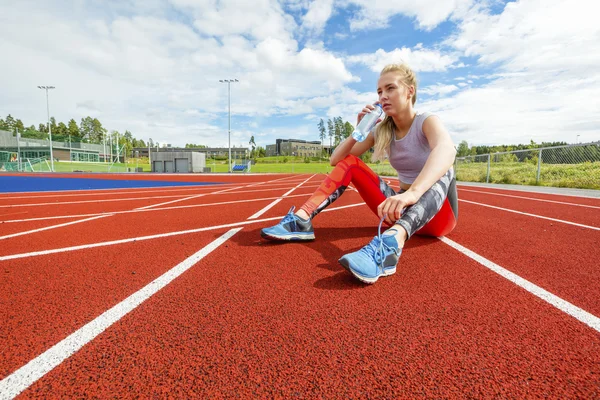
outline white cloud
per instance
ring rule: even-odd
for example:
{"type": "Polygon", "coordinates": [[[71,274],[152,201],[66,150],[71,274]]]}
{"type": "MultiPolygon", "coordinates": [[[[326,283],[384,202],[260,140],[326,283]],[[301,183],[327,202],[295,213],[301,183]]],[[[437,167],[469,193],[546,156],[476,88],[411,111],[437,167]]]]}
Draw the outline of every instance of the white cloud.
{"type": "Polygon", "coordinates": [[[414,18],[419,29],[430,30],[449,18],[454,14],[462,15],[472,4],[474,0],[422,0],[418,1],[410,0],[372,0],[368,1],[356,0],[349,0],[348,3],[360,8],[359,12],[350,22],[351,30],[378,29],[388,26],[389,20],[392,16],[400,14],[414,18]]]}
{"type": "MultiPolygon", "coordinates": [[[[581,13],[590,3],[582,0],[567,2],[555,0],[530,0],[508,3],[501,14],[494,15],[478,10],[466,16],[459,26],[459,33],[446,42],[468,56],[477,57],[481,67],[495,68],[499,72],[486,76],[492,81],[477,88],[466,89],[452,97],[432,101],[422,106],[441,112],[459,139],[465,139],[474,144],[519,143],[534,141],[562,141],[573,142],[576,135],[581,135],[583,140],[597,140],[600,107],[595,99],[600,98],[600,72],[597,67],[600,63],[600,28],[593,13],[581,13]]],[[[470,79],[479,79],[478,75],[468,75],[470,79]]]]}
{"type": "Polygon", "coordinates": [[[317,34],[322,32],[327,22],[330,18],[333,12],[333,0],[317,0],[311,2],[307,12],[302,19],[302,27],[317,34]]]}
{"type": "Polygon", "coordinates": [[[437,71],[444,71],[450,67],[458,58],[456,55],[444,54],[437,50],[431,50],[425,49],[418,45],[412,49],[404,47],[387,52],[383,49],[379,49],[373,53],[360,54],[347,57],[346,61],[351,64],[363,64],[369,67],[373,71],[380,72],[386,64],[406,62],[413,70],[422,72],[437,71]]]}
{"type": "Polygon", "coordinates": [[[404,61],[431,82],[453,82],[457,85],[431,84],[419,92],[439,96],[417,107],[439,112],[457,140],[467,139],[471,143],[501,143],[534,140],[558,140],[579,134],[582,141],[597,139],[600,90],[600,29],[592,12],[579,12],[590,4],[585,1],[534,0],[509,2],[502,13],[492,16],[486,6],[496,0],[398,1],[381,0],[357,1],[262,0],[241,3],[235,0],[124,0],[53,2],[22,0],[4,8],[0,16],[0,52],[6,56],[0,67],[0,113],[16,115],[29,125],[45,121],[45,99],[37,84],[56,85],[50,96],[51,113],[60,121],[91,115],[100,119],[108,130],[131,130],[135,137],[176,144],[207,142],[214,146],[227,144],[227,88],[218,79],[237,78],[241,82],[231,85],[232,140],[245,147],[252,133],[268,144],[281,134],[316,136],[315,122],[336,116],[355,122],[357,110],[376,100],[375,91],[363,92],[352,89],[361,77],[368,81],[388,63],[404,61]],[[346,23],[354,30],[355,42],[345,41],[346,33],[323,31],[329,21],[352,12],[346,23]],[[420,30],[440,29],[428,33],[427,45],[393,48],[400,35],[421,35],[420,30]],[[392,17],[401,14],[414,19],[414,26],[397,26],[384,30],[392,17]],[[376,47],[369,47],[374,34],[376,47]],[[379,29],[375,34],[365,29],[379,29]]]}
{"type": "Polygon", "coordinates": [[[458,87],[454,85],[449,85],[438,84],[434,85],[431,85],[424,88],[419,89],[420,92],[424,94],[431,95],[437,95],[444,96],[448,94],[458,90],[458,87]]]}
{"type": "Polygon", "coordinates": [[[296,28],[290,15],[284,15],[277,2],[264,1],[253,6],[236,6],[237,2],[230,1],[220,2],[219,8],[210,2],[173,0],[172,4],[183,12],[187,10],[194,27],[165,17],[165,3],[146,5],[149,15],[135,15],[137,2],[114,4],[126,13],[107,16],[91,8],[90,3],[83,3],[75,19],[49,7],[39,7],[31,14],[32,5],[24,1],[8,8],[0,18],[1,51],[19,61],[19,67],[12,63],[0,64],[0,83],[7,94],[0,97],[0,110],[9,110],[28,125],[44,121],[45,101],[34,85],[51,84],[58,87],[51,94],[51,113],[60,121],[79,119],[90,114],[99,118],[109,130],[130,130],[138,138],[161,137],[172,143],[197,142],[196,136],[215,135],[216,143],[223,128],[223,113],[227,108],[227,90],[218,80],[237,77],[241,83],[232,85],[232,109],[236,116],[260,117],[275,114],[297,115],[313,112],[314,106],[306,100],[328,94],[357,79],[346,68],[342,59],[326,50],[321,43],[299,49],[291,31],[296,28]],[[32,27],[44,27],[43,31],[38,29],[20,29],[19,23],[26,17],[32,27]],[[205,13],[205,7],[213,7],[213,13],[205,13]],[[31,86],[23,87],[23,82],[31,82],[31,86]]]}

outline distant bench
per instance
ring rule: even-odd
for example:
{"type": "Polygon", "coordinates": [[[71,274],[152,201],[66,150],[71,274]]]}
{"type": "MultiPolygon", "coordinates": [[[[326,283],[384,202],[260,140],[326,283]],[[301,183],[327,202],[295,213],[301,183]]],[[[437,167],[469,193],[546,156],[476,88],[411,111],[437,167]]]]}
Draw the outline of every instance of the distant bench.
{"type": "Polygon", "coordinates": [[[243,164],[240,165],[236,164],[232,167],[232,171],[237,172],[242,172],[247,170],[248,168],[248,166],[243,164]]]}

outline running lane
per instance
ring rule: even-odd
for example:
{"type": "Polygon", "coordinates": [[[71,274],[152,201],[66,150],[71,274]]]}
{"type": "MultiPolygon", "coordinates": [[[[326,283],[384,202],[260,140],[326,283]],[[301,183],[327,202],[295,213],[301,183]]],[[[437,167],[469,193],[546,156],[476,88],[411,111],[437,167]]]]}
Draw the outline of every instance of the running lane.
{"type": "Polygon", "coordinates": [[[595,315],[600,317],[600,272],[597,267],[600,256],[600,231],[503,211],[459,201],[459,222],[455,230],[448,237],[476,253],[595,315]]]}
{"type": "Polygon", "coordinates": [[[24,396],[89,397],[121,397],[139,394],[149,397],[289,397],[476,398],[525,398],[529,397],[592,398],[599,394],[600,334],[569,316],[533,296],[436,239],[414,238],[406,248],[397,273],[369,287],[358,283],[336,263],[343,252],[356,250],[373,236],[372,214],[365,206],[346,210],[321,213],[315,243],[271,244],[260,240],[259,226],[245,228],[199,263],[24,392],[24,396]]]}

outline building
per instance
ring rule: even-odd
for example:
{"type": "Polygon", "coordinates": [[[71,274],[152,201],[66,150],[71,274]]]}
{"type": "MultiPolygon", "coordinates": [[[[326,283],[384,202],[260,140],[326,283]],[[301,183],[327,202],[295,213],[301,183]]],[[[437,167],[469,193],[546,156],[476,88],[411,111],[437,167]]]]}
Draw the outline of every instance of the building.
{"type": "MultiPolygon", "coordinates": [[[[229,148],[192,148],[170,147],[163,147],[159,148],[155,147],[147,148],[149,147],[137,147],[132,149],[131,157],[148,157],[149,151],[153,154],[152,157],[157,153],[170,152],[195,152],[204,154],[207,159],[216,158],[227,159],[229,155],[229,148]]],[[[231,155],[233,160],[238,159],[245,159],[249,158],[249,149],[241,147],[231,147],[231,155]]]]}
{"type": "Polygon", "coordinates": [[[273,145],[266,145],[266,156],[276,156],[281,155],[307,157],[320,157],[323,148],[329,146],[322,146],[321,141],[309,141],[297,139],[276,139],[276,143],[273,145]]]}
{"type": "Polygon", "coordinates": [[[209,172],[211,171],[206,169],[206,155],[202,153],[189,151],[174,152],[155,152],[152,156],[152,172],[185,173],[209,172]]]}
{"type": "MultiPolygon", "coordinates": [[[[70,161],[103,162],[105,158],[110,160],[110,153],[104,145],[100,144],[96,144],[73,142],[52,141],[52,152],[53,156],[56,161],[70,161]]],[[[44,158],[50,159],[50,140],[34,139],[19,137],[18,142],[16,137],[12,132],[4,131],[0,131],[0,152],[5,152],[16,153],[20,151],[20,156],[22,160],[40,158],[44,158]]],[[[123,157],[121,155],[121,162],[123,157]]]]}

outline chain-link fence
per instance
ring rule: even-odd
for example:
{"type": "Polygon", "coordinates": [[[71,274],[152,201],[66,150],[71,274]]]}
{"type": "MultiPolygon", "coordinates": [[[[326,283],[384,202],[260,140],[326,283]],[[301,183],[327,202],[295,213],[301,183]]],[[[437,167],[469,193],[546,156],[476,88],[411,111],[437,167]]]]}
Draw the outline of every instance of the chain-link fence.
{"type": "Polygon", "coordinates": [[[595,189],[600,189],[600,142],[579,144],[479,155],[456,158],[455,167],[458,181],[546,186],[595,189]]]}

